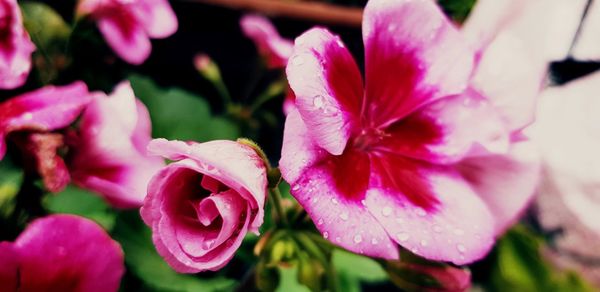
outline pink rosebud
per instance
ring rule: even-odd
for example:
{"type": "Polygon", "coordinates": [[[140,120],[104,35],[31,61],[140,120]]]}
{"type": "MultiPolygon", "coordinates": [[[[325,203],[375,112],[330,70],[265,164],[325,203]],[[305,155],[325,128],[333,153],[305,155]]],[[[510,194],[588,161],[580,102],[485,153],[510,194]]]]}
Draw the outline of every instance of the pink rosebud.
{"type": "Polygon", "coordinates": [[[600,160],[598,153],[600,146],[600,119],[598,115],[600,104],[598,97],[600,90],[600,73],[594,73],[558,87],[551,87],[545,90],[540,99],[536,121],[531,129],[532,135],[539,146],[544,164],[543,178],[537,201],[540,222],[547,230],[560,230],[555,239],[555,250],[550,251],[550,259],[565,268],[578,270],[600,288],[600,267],[594,264],[594,259],[600,259],[600,251],[596,243],[600,241],[600,160]]]}
{"type": "Polygon", "coordinates": [[[21,12],[16,0],[4,0],[0,2],[0,89],[12,89],[20,86],[24,84],[31,69],[31,53],[35,50],[35,46],[31,41],[29,35],[23,26],[21,12]]]}
{"type": "Polygon", "coordinates": [[[143,220],[153,229],[153,241],[160,255],[178,272],[193,273],[208,270],[218,270],[230,261],[248,231],[256,233],[263,220],[263,210],[267,187],[266,166],[255,150],[248,146],[237,142],[220,140],[200,143],[156,139],[150,142],[148,148],[149,152],[175,161],[164,168],[151,180],[141,213],[143,220]]]}
{"type": "Polygon", "coordinates": [[[94,291],[101,292],[118,290],[121,278],[125,271],[123,253],[118,243],[111,239],[107,233],[95,223],[87,219],[71,215],[52,215],[33,221],[14,243],[6,242],[0,242],[0,291],[94,291]]]}
{"type": "Polygon", "coordinates": [[[60,191],[69,181],[68,172],[62,159],[57,153],[57,149],[63,146],[62,135],[49,133],[48,132],[64,128],[73,123],[92,98],[83,82],[76,82],[66,86],[48,86],[10,99],[0,104],[0,160],[4,157],[6,150],[6,144],[5,140],[12,132],[18,132],[14,140],[20,145],[26,159],[27,165],[36,170],[42,177],[47,188],[52,191],[60,191]]]}
{"type": "Polygon", "coordinates": [[[89,104],[82,116],[78,131],[69,142],[71,152],[68,166],[75,184],[99,193],[115,207],[124,208],[136,208],[142,205],[146,192],[147,185],[150,179],[158,170],[164,166],[164,161],[157,157],[149,157],[146,153],[146,147],[151,138],[151,124],[149,114],[145,106],[135,97],[129,82],[121,82],[110,96],[98,93],[93,102],[89,104]]]}
{"type": "Polygon", "coordinates": [[[178,24],[176,16],[169,4],[167,0],[83,0],[79,2],[77,10],[80,15],[88,15],[97,22],[98,27],[110,47],[125,61],[137,65],[142,63],[149,57],[151,50],[150,38],[165,38],[171,35],[177,30],[178,24]]]}
{"type": "MultiPolygon", "coordinates": [[[[311,29],[296,39],[294,50],[287,67],[287,77],[296,96],[296,108],[287,116],[280,166],[283,177],[292,185],[291,193],[303,206],[325,238],[349,250],[371,256],[392,259],[398,259],[397,244],[426,259],[465,264],[481,258],[490,250],[495,238],[519,213],[530,199],[537,176],[537,163],[529,147],[512,144],[523,139],[519,132],[530,120],[527,112],[514,109],[523,101],[488,95],[481,89],[490,85],[473,86],[473,73],[481,69],[469,44],[431,0],[371,0],[365,8],[363,22],[363,39],[365,46],[365,80],[364,84],[358,67],[340,39],[323,28],[311,29]],[[499,186],[509,186],[506,191],[499,186]],[[524,173],[523,178],[514,174],[524,173]]],[[[523,99],[535,98],[529,95],[523,99]]]]}
{"type": "Polygon", "coordinates": [[[292,55],[293,45],[292,41],[281,37],[275,28],[268,19],[259,15],[244,15],[240,21],[240,25],[244,34],[254,42],[258,49],[260,54],[264,57],[269,68],[283,68],[287,64],[288,58],[292,55]]]}

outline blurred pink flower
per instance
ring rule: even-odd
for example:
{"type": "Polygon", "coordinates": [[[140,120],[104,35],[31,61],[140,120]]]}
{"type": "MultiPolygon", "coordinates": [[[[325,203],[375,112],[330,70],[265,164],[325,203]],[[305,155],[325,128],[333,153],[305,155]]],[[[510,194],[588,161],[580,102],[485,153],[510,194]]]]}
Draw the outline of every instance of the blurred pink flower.
{"type": "Polygon", "coordinates": [[[81,0],[77,8],[78,14],[83,15],[88,15],[97,22],[98,28],[111,48],[124,60],[129,63],[136,65],[143,63],[148,57],[151,51],[150,38],[165,38],[171,35],[177,30],[178,24],[176,16],[169,4],[167,0],[81,0]]]}
{"type": "Polygon", "coordinates": [[[600,288],[600,268],[596,263],[600,262],[600,251],[596,243],[600,241],[600,159],[598,152],[600,145],[600,100],[597,95],[600,90],[600,73],[595,73],[561,86],[548,88],[541,96],[537,114],[538,118],[531,131],[542,153],[544,174],[537,202],[540,220],[543,226],[549,230],[561,230],[556,236],[555,250],[550,250],[550,259],[564,267],[577,269],[600,288]]]}
{"type": "Polygon", "coordinates": [[[118,290],[121,278],[125,270],[124,266],[123,253],[118,243],[111,239],[107,233],[95,223],[87,219],[71,215],[52,215],[33,221],[14,242],[0,242],[0,291],[94,291],[101,292],[118,290]]]}
{"type": "Polygon", "coordinates": [[[4,0],[0,2],[0,89],[12,89],[20,86],[24,84],[31,69],[31,53],[35,50],[35,46],[31,41],[29,35],[23,26],[21,12],[16,0],[4,0]]]}
{"type": "Polygon", "coordinates": [[[248,231],[258,233],[258,227],[262,224],[267,185],[266,168],[264,162],[252,148],[238,142],[220,140],[203,143],[168,141],[164,139],[157,139],[150,142],[148,148],[150,153],[161,155],[168,159],[177,161],[162,169],[151,181],[148,188],[148,195],[141,210],[142,219],[153,229],[153,241],[160,255],[178,272],[191,273],[208,270],[218,270],[230,261],[248,231]]]}
{"type": "Polygon", "coordinates": [[[12,135],[20,146],[29,165],[41,175],[47,188],[55,192],[61,190],[69,181],[69,175],[63,160],[57,153],[57,149],[64,146],[62,136],[48,132],[64,128],[73,123],[92,98],[83,82],[75,82],[65,86],[48,86],[10,99],[0,103],[0,160],[4,157],[6,150],[6,137],[13,132],[20,132],[12,135]]]}
{"type": "Polygon", "coordinates": [[[260,54],[264,57],[268,67],[273,69],[285,67],[293,49],[293,42],[280,36],[276,29],[268,19],[259,15],[244,15],[240,21],[240,25],[244,34],[254,42],[258,49],[260,54]]]}
{"type": "MultiPolygon", "coordinates": [[[[274,69],[284,68],[293,50],[293,42],[288,39],[282,38],[272,24],[267,18],[257,15],[245,15],[240,21],[240,25],[245,35],[253,41],[257,47],[260,53],[266,61],[268,67],[274,69]]],[[[286,115],[295,108],[295,96],[292,90],[287,88],[285,93],[286,95],[284,100],[283,109],[286,115]]]]}
{"type": "Polygon", "coordinates": [[[82,187],[99,193],[115,207],[124,208],[136,208],[141,206],[146,195],[147,184],[153,175],[165,165],[163,159],[156,157],[151,157],[146,154],[146,147],[151,138],[151,124],[149,114],[146,108],[135,96],[129,82],[121,82],[109,97],[101,93],[97,93],[93,102],[88,105],[82,116],[77,134],[69,136],[70,156],[68,164],[74,183],[82,187]]]}
{"type": "MultiPolygon", "coordinates": [[[[291,192],[307,211],[325,238],[349,250],[371,256],[398,259],[397,244],[425,258],[463,264],[472,262],[484,256],[492,246],[495,237],[505,229],[525,207],[531,198],[537,177],[537,161],[529,143],[515,143],[525,139],[519,131],[532,120],[533,109],[525,107],[536,94],[530,94],[514,100],[491,87],[495,84],[486,73],[495,60],[476,59],[468,43],[445,17],[433,1],[424,0],[400,1],[372,0],[365,7],[363,23],[363,38],[365,46],[365,88],[359,69],[339,38],[323,28],[314,28],[296,39],[294,53],[287,65],[288,80],[296,96],[296,109],[287,116],[280,166],[283,176],[292,186],[291,192]]],[[[539,89],[543,75],[536,71],[525,77],[536,81],[539,89]]],[[[487,55],[493,47],[504,54],[502,45],[483,49],[487,55]]]]}

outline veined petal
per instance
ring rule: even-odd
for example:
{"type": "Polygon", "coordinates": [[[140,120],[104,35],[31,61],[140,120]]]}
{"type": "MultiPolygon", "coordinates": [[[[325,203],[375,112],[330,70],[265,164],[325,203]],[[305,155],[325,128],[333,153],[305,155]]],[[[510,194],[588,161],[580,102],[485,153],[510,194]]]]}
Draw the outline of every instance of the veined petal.
{"type": "Polygon", "coordinates": [[[358,121],[363,92],[361,76],[357,66],[352,57],[339,38],[323,28],[313,28],[296,39],[293,54],[288,63],[286,71],[290,86],[296,96],[296,105],[304,122],[311,130],[310,135],[320,147],[335,155],[339,155],[343,152],[347,142],[358,121]]]}
{"type": "Polygon", "coordinates": [[[469,263],[481,258],[491,249],[494,239],[493,218],[487,207],[461,176],[448,169],[438,169],[411,161],[401,161],[389,156],[381,159],[389,160],[390,165],[394,165],[395,169],[393,173],[383,174],[386,170],[374,164],[373,173],[370,186],[365,199],[367,208],[371,214],[381,224],[392,239],[412,252],[431,260],[449,261],[459,265],[469,263]],[[392,175],[396,184],[391,184],[392,180],[384,177],[392,175]],[[401,171],[404,167],[409,170],[401,171]]]}
{"type": "Polygon", "coordinates": [[[508,151],[509,143],[509,134],[495,108],[484,98],[474,91],[470,90],[462,94],[442,99],[429,104],[399,121],[389,126],[386,130],[386,134],[376,147],[376,149],[404,155],[410,157],[436,163],[454,163],[469,154],[477,154],[481,152],[504,153],[508,151]]]}
{"type": "Polygon", "coordinates": [[[442,97],[459,93],[465,88],[473,67],[473,54],[460,34],[440,10],[435,2],[428,0],[370,0],[365,9],[363,24],[363,40],[365,45],[366,99],[362,109],[368,124],[373,127],[387,125],[407,115],[422,105],[442,97]]]}
{"type": "Polygon", "coordinates": [[[457,167],[464,178],[470,183],[472,187],[486,204],[494,217],[496,235],[503,233],[510,225],[514,223],[533,199],[540,174],[540,159],[536,148],[530,140],[513,144],[508,155],[494,155],[468,158],[460,162],[457,167]]]}

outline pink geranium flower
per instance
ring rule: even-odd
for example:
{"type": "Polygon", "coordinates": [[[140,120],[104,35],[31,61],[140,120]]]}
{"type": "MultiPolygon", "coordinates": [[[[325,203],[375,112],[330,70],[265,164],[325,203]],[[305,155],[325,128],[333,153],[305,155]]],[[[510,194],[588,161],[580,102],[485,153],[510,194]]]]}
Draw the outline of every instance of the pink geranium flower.
{"type": "Polygon", "coordinates": [[[146,188],[150,179],[158,170],[164,166],[164,161],[157,157],[149,157],[146,153],[146,147],[151,138],[151,125],[149,113],[144,105],[136,99],[129,82],[121,82],[109,97],[102,93],[97,93],[93,102],[88,105],[82,116],[77,134],[69,136],[70,152],[69,167],[74,183],[82,187],[99,193],[110,202],[113,206],[121,208],[133,208],[140,207],[146,194],[146,188]]]}
{"type": "MultiPolygon", "coordinates": [[[[245,35],[252,40],[265,60],[268,67],[274,69],[284,68],[293,50],[293,42],[280,36],[273,24],[266,18],[259,15],[244,15],[240,21],[240,25],[245,35]]],[[[295,94],[287,87],[283,108],[285,114],[291,112],[294,107],[295,94]]]]}
{"type": "Polygon", "coordinates": [[[87,219],[71,215],[53,215],[33,221],[15,242],[0,242],[0,291],[94,291],[101,292],[118,290],[121,278],[125,270],[124,266],[123,253],[118,243],[111,239],[107,233],[95,223],[87,219]]]}
{"type": "MultiPolygon", "coordinates": [[[[474,261],[485,255],[492,245],[495,237],[511,223],[531,198],[537,175],[537,162],[527,146],[518,147],[511,143],[525,139],[517,133],[531,120],[531,113],[517,105],[521,100],[506,99],[476,79],[489,80],[485,69],[495,62],[475,63],[475,54],[470,45],[445,17],[433,1],[424,0],[400,1],[371,0],[364,10],[363,37],[365,48],[365,87],[359,69],[339,38],[323,28],[314,28],[296,39],[294,53],[287,66],[288,80],[296,95],[296,110],[289,114],[286,122],[280,167],[284,178],[292,185],[291,192],[307,211],[325,238],[352,251],[378,257],[398,259],[398,244],[423,257],[463,264],[474,261]]],[[[525,96],[525,103],[535,96],[525,96]]]]}
{"type": "Polygon", "coordinates": [[[35,50],[35,46],[31,41],[29,35],[23,26],[21,12],[16,0],[5,0],[0,2],[0,89],[12,89],[21,86],[26,80],[31,68],[31,53],[35,50]]]}
{"type": "Polygon", "coordinates": [[[150,38],[165,38],[171,35],[177,30],[178,24],[177,19],[167,0],[80,0],[77,10],[80,15],[89,15],[92,19],[96,20],[100,31],[111,48],[125,61],[135,65],[143,63],[148,57],[151,51],[150,38]]]}
{"type": "Polygon", "coordinates": [[[248,231],[258,233],[258,228],[263,222],[263,210],[267,187],[266,168],[263,161],[252,147],[236,142],[219,140],[202,143],[171,141],[158,139],[151,141],[148,148],[150,152],[177,161],[164,168],[153,178],[148,187],[148,195],[141,210],[142,219],[152,228],[154,243],[160,255],[178,272],[190,273],[219,269],[230,261],[248,231]]]}
{"type": "Polygon", "coordinates": [[[27,163],[31,169],[35,169],[42,177],[47,188],[52,191],[59,191],[69,182],[70,178],[63,159],[57,154],[57,150],[64,146],[63,135],[49,132],[64,128],[73,123],[92,98],[83,82],[76,82],[66,86],[48,86],[10,99],[0,104],[0,160],[4,157],[6,150],[6,138],[10,135],[20,145],[27,163]]]}

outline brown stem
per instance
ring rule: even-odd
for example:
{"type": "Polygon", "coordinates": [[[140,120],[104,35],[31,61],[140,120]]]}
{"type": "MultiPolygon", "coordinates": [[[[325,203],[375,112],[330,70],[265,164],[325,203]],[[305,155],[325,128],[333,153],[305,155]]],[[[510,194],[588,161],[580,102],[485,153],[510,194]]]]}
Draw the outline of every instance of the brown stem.
{"type": "Polygon", "coordinates": [[[354,7],[346,7],[332,4],[317,2],[309,2],[273,0],[179,0],[181,1],[202,3],[226,7],[228,8],[242,10],[249,10],[272,16],[276,16],[293,18],[312,21],[320,23],[324,23],[357,27],[360,27],[362,20],[362,9],[354,7]]]}

